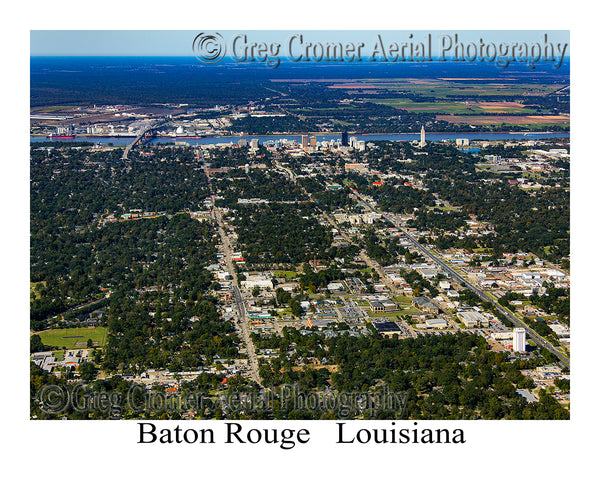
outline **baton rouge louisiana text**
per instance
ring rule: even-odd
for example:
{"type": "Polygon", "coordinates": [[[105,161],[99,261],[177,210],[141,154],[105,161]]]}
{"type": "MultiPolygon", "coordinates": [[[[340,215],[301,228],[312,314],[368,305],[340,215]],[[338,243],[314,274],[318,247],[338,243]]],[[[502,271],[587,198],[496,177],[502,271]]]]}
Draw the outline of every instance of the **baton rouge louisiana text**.
{"type": "MultiPolygon", "coordinates": [[[[235,422],[224,422],[222,426],[223,431],[218,436],[214,428],[183,428],[178,425],[174,427],[158,428],[153,422],[140,422],[138,444],[213,444],[217,443],[246,445],[251,444],[270,444],[285,450],[291,449],[298,445],[310,443],[311,436],[310,431],[305,428],[298,429],[286,428],[254,428],[249,425],[235,422]]],[[[462,444],[466,443],[463,429],[429,428],[420,428],[416,421],[409,427],[397,427],[395,422],[391,421],[388,427],[376,428],[359,428],[359,422],[347,423],[338,421],[332,439],[337,444],[462,444]]]]}

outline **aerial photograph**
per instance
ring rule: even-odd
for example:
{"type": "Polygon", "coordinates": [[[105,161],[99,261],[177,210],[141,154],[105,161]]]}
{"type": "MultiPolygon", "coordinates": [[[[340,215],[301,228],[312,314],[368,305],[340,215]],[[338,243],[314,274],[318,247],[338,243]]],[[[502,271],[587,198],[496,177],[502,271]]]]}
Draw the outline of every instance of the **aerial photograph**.
{"type": "MultiPolygon", "coordinates": [[[[29,259],[30,419],[171,421],[200,420],[369,420],[406,421],[410,428],[428,420],[570,420],[570,378],[570,32],[566,30],[423,31],[163,30],[30,30],[29,259]],[[118,45],[143,45],[136,55],[121,54],[118,45]]],[[[445,443],[442,431],[400,431],[395,441],[445,443]]]]}

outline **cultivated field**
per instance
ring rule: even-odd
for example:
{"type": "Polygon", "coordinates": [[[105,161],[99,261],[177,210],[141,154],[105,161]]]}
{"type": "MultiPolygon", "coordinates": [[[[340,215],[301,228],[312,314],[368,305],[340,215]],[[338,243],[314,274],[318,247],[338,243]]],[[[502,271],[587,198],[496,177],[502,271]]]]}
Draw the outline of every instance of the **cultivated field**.
{"type": "Polygon", "coordinates": [[[570,121],[570,116],[566,115],[549,115],[545,116],[535,115],[521,115],[499,116],[487,115],[489,116],[470,116],[448,115],[437,115],[435,119],[445,121],[450,123],[461,124],[479,125],[494,124],[523,125],[568,124],[570,121]]]}
{"type": "Polygon", "coordinates": [[[362,81],[333,83],[329,88],[354,90],[359,89],[365,89],[394,92],[404,92],[442,99],[449,96],[454,97],[458,96],[467,97],[492,96],[515,97],[547,95],[556,91],[566,85],[548,85],[513,82],[500,82],[496,80],[473,82],[465,82],[458,79],[454,80],[446,79],[393,79],[389,80],[367,79],[362,81]]]}
{"type": "Polygon", "coordinates": [[[516,102],[470,102],[466,101],[462,102],[417,102],[407,99],[383,99],[372,102],[384,105],[413,112],[418,112],[458,114],[497,113],[517,113],[521,114],[536,113],[533,109],[524,107],[523,105],[516,102]]]}

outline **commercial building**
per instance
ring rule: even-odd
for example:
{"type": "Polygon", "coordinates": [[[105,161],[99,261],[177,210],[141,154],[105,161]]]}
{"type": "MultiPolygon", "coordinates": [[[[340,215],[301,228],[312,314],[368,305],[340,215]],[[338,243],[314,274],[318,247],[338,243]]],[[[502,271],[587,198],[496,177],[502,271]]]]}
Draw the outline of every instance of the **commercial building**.
{"type": "Polygon", "coordinates": [[[382,302],[378,300],[370,300],[369,302],[369,306],[372,313],[381,313],[385,312],[385,308],[382,302]]]}
{"type": "Polygon", "coordinates": [[[526,352],[526,332],[524,328],[515,328],[513,331],[513,351],[518,352],[526,352]]]}
{"type": "Polygon", "coordinates": [[[429,313],[438,314],[440,311],[439,307],[427,297],[417,297],[412,300],[412,304],[421,309],[429,313]]]}
{"type": "Polygon", "coordinates": [[[442,318],[434,318],[432,319],[427,319],[425,320],[425,324],[427,328],[446,328],[448,325],[448,321],[442,318]]]}
{"type": "Polygon", "coordinates": [[[499,341],[500,340],[511,340],[513,337],[513,333],[509,331],[502,331],[500,332],[494,332],[490,334],[490,337],[495,340],[499,341]]]}
{"type": "Polygon", "coordinates": [[[395,311],[399,308],[394,302],[388,299],[381,300],[375,300],[369,301],[370,309],[372,313],[378,313],[395,311]]]}
{"type": "Polygon", "coordinates": [[[241,281],[241,285],[243,288],[250,289],[255,287],[264,288],[272,288],[273,286],[271,279],[265,275],[248,275],[246,280],[241,281]]]}
{"type": "Polygon", "coordinates": [[[457,312],[458,317],[467,328],[472,328],[476,327],[489,328],[489,320],[485,316],[478,312],[471,310],[466,310],[457,312]]]}
{"type": "Polygon", "coordinates": [[[331,282],[327,285],[327,289],[330,291],[342,291],[344,290],[344,286],[343,283],[339,282],[331,282]]]}
{"type": "Polygon", "coordinates": [[[346,172],[351,171],[356,171],[360,173],[367,173],[369,170],[369,165],[366,163],[346,163],[344,167],[346,172]]]}
{"type": "Polygon", "coordinates": [[[380,321],[373,321],[372,324],[373,326],[380,335],[386,336],[390,336],[394,334],[398,334],[401,330],[398,325],[394,322],[387,320],[382,320],[380,321]]]}
{"type": "Polygon", "coordinates": [[[341,145],[344,146],[348,146],[348,132],[344,131],[343,133],[342,131],[341,145]]]}

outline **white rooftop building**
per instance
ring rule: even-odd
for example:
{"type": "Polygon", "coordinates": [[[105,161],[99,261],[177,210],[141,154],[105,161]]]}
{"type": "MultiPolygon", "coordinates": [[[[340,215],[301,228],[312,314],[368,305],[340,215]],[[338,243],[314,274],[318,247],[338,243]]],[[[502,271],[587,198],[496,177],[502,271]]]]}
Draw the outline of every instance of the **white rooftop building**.
{"type": "Polygon", "coordinates": [[[513,331],[513,352],[526,352],[526,332],[524,328],[514,328],[513,331]]]}

